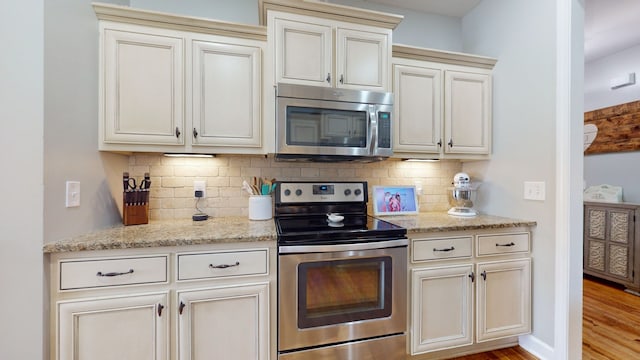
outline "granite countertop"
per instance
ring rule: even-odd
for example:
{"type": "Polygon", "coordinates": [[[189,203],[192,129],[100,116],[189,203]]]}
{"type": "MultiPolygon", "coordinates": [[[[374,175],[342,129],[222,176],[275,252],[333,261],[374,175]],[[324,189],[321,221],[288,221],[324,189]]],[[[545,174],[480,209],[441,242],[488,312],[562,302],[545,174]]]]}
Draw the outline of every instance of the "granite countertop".
{"type": "MultiPolygon", "coordinates": [[[[148,224],[131,226],[118,226],[45,244],[43,248],[43,253],[74,252],[78,251],[176,246],[238,242],[276,241],[276,230],[273,220],[251,221],[244,217],[221,217],[199,222],[189,220],[153,221],[148,224]]],[[[464,218],[452,217],[444,213],[433,212],[416,215],[392,216],[383,219],[406,228],[408,233],[457,231],[528,226],[535,226],[537,222],[486,215],[481,215],[471,218],[464,218]]]]}

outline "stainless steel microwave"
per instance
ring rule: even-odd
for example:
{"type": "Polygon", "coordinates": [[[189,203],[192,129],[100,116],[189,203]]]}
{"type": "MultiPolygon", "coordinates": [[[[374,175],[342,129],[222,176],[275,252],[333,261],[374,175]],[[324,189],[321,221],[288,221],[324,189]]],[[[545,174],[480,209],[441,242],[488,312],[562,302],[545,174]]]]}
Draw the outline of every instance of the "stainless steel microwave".
{"type": "Polygon", "coordinates": [[[366,162],[383,160],[392,155],[392,129],[393,93],[351,90],[287,84],[278,84],[276,94],[276,160],[339,161],[361,161],[366,162]]]}

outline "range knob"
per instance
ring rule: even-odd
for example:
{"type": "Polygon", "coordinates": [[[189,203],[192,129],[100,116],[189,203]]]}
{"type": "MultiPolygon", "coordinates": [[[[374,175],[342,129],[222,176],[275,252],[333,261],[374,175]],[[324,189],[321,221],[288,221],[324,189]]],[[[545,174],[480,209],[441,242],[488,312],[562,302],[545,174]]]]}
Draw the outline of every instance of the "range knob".
{"type": "Polygon", "coordinates": [[[362,193],[361,189],[356,189],[354,192],[355,195],[358,196],[362,193]]]}
{"type": "Polygon", "coordinates": [[[301,189],[297,189],[295,192],[296,196],[298,196],[302,195],[302,191],[301,189]]]}
{"type": "Polygon", "coordinates": [[[284,195],[287,196],[289,196],[291,194],[291,190],[289,189],[285,189],[284,191],[284,195]]]}
{"type": "Polygon", "coordinates": [[[344,195],[347,196],[349,196],[351,194],[351,190],[349,189],[345,189],[344,191],[344,195]]]}

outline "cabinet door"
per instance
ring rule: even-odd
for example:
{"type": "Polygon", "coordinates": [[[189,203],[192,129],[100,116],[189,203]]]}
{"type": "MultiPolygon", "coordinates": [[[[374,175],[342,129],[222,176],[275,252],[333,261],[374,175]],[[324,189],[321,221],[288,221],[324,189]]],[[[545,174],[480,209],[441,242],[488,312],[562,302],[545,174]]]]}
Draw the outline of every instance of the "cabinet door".
{"type": "Polygon", "coordinates": [[[412,270],[412,311],[411,354],[416,354],[473,344],[472,332],[473,306],[473,269],[472,265],[419,269],[412,270]]]}
{"type": "Polygon", "coordinates": [[[442,113],[441,108],[441,95],[442,89],[441,70],[430,68],[394,64],[393,69],[394,84],[393,88],[395,100],[394,107],[394,151],[402,152],[439,153],[442,145],[441,132],[442,113]]]}
{"type": "Polygon", "coordinates": [[[248,285],[225,287],[193,291],[182,291],[178,293],[179,319],[178,332],[179,360],[215,360],[219,359],[268,360],[269,356],[269,348],[268,283],[261,283],[248,285]]]}
{"type": "MultiPolygon", "coordinates": [[[[261,147],[261,47],[250,44],[245,46],[220,42],[192,41],[192,92],[193,96],[192,111],[193,117],[192,142],[194,146],[204,145],[213,146],[248,147],[261,147]]],[[[237,43],[242,40],[233,40],[237,43]]]]}
{"type": "Polygon", "coordinates": [[[337,61],[336,78],[336,87],[371,90],[376,91],[388,91],[389,61],[391,55],[389,41],[390,32],[374,32],[337,28],[337,44],[336,57],[337,61]]]}
{"type": "Polygon", "coordinates": [[[58,345],[57,360],[121,360],[125,359],[146,360],[164,360],[168,358],[169,313],[167,307],[168,294],[161,293],[98,299],[77,300],[58,303],[58,330],[57,339],[58,345]]]}
{"type": "Polygon", "coordinates": [[[445,141],[445,153],[456,154],[490,154],[491,94],[490,75],[451,71],[445,71],[444,127],[445,141]]]}
{"type": "Polygon", "coordinates": [[[477,272],[478,276],[477,283],[477,342],[480,342],[529,333],[531,329],[531,299],[530,258],[517,260],[482,263],[477,263],[477,272]]]}
{"type": "Polygon", "coordinates": [[[622,208],[608,208],[601,206],[592,207],[588,205],[585,209],[584,254],[584,269],[587,273],[617,282],[626,284],[633,283],[634,279],[633,267],[634,261],[634,245],[635,231],[634,210],[622,208]]]}
{"type": "Polygon", "coordinates": [[[332,65],[333,53],[332,26],[275,18],[275,45],[276,83],[280,82],[328,87],[332,87],[332,65]]]}
{"type": "Polygon", "coordinates": [[[184,115],[183,63],[183,40],[178,37],[166,36],[154,29],[140,28],[136,31],[123,31],[106,27],[103,32],[103,57],[104,71],[100,74],[103,79],[101,114],[101,123],[102,139],[105,143],[179,145],[184,145],[183,125],[184,115]]]}

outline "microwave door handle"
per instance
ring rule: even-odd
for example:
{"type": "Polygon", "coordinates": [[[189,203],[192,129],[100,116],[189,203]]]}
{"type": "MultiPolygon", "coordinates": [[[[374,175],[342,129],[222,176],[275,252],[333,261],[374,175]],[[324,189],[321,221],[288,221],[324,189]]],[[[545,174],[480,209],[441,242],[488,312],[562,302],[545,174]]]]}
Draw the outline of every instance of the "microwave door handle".
{"type": "Polygon", "coordinates": [[[369,143],[368,154],[370,156],[377,154],[378,150],[378,143],[377,139],[378,135],[378,124],[376,108],[374,105],[369,105],[369,128],[368,139],[369,143]]]}

